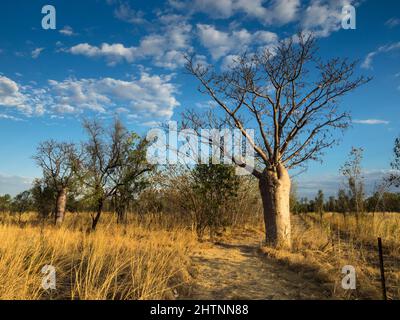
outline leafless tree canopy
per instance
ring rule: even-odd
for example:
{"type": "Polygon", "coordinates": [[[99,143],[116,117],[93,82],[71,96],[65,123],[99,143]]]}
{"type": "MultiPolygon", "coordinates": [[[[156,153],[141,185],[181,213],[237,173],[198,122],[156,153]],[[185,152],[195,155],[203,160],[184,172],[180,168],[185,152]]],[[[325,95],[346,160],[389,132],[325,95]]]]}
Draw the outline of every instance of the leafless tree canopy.
{"type": "MultiPolygon", "coordinates": [[[[335,143],[336,139],[331,129],[342,130],[349,126],[350,115],[339,108],[339,98],[371,79],[355,75],[356,62],[351,62],[346,59],[335,58],[325,62],[316,57],[317,50],[315,38],[311,35],[300,34],[297,37],[282,41],[275,47],[252,54],[243,54],[233,62],[227,71],[218,73],[212,66],[197,64],[193,56],[187,56],[186,70],[200,81],[200,91],[210,96],[227,117],[214,116],[214,120],[219,118],[219,124],[227,125],[238,128],[254,149],[257,157],[265,167],[276,167],[279,163],[289,169],[305,163],[308,160],[317,160],[324,149],[335,143]],[[257,128],[254,141],[246,134],[245,127],[250,128],[257,128]]],[[[195,125],[204,120],[204,116],[195,114],[195,112],[187,112],[184,116],[183,123],[195,125]]],[[[257,176],[261,173],[255,169],[253,174],[257,176]]]]}
{"type": "Polygon", "coordinates": [[[38,146],[36,155],[33,157],[38,166],[42,168],[44,179],[53,185],[57,189],[69,187],[79,164],[79,158],[74,144],[64,142],[60,143],[53,140],[49,140],[42,143],[38,146]]]}

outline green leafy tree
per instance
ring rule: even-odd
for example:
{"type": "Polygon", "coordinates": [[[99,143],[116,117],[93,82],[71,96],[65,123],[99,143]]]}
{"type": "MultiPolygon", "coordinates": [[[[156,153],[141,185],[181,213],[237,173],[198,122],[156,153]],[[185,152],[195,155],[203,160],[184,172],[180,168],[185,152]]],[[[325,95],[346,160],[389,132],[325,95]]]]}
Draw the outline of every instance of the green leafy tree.
{"type": "Polygon", "coordinates": [[[12,198],[9,194],[4,194],[6,195],[0,196],[0,212],[6,212],[10,211],[11,208],[12,198]]]}
{"type": "Polygon", "coordinates": [[[52,186],[48,185],[44,179],[34,179],[33,186],[30,191],[32,199],[32,205],[43,219],[48,217],[52,214],[56,212],[57,190],[52,186]]]}
{"type": "Polygon", "coordinates": [[[330,196],[326,204],[325,205],[326,211],[331,212],[338,212],[337,209],[337,205],[336,200],[334,196],[330,196]]]}
{"type": "Polygon", "coordinates": [[[127,136],[126,140],[122,147],[121,154],[121,165],[115,168],[112,176],[116,186],[112,195],[115,210],[117,211],[118,222],[125,222],[127,210],[132,202],[136,200],[143,190],[144,190],[148,187],[150,182],[149,179],[151,172],[155,169],[154,165],[149,164],[146,157],[146,152],[148,143],[145,139],[141,139],[137,134],[133,133],[127,136]]]}
{"type": "Polygon", "coordinates": [[[349,212],[350,204],[349,205],[350,201],[349,198],[345,190],[343,189],[339,189],[338,192],[337,202],[337,206],[336,207],[338,212],[342,213],[344,215],[349,212]]]}
{"type": "Polygon", "coordinates": [[[33,203],[32,196],[30,191],[23,191],[14,197],[14,198],[11,205],[12,211],[12,212],[17,213],[19,217],[18,219],[19,223],[21,221],[21,217],[23,213],[31,211],[33,208],[33,203]]]}
{"type": "Polygon", "coordinates": [[[213,238],[218,228],[227,224],[226,217],[226,209],[229,208],[229,204],[237,195],[239,184],[239,180],[235,173],[235,167],[222,164],[198,164],[191,173],[193,181],[192,187],[200,205],[196,218],[196,229],[199,237],[202,237],[206,228],[208,227],[210,232],[210,237],[213,238]]]}
{"type": "Polygon", "coordinates": [[[120,120],[115,119],[109,130],[96,120],[90,121],[86,120],[83,125],[88,136],[88,140],[83,145],[83,157],[81,162],[80,179],[85,197],[84,201],[94,208],[95,213],[92,216],[92,222],[91,229],[95,230],[105,206],[110,199],[114,198],[120,219],[125,215],[126,207],[134,195],[143,189],[145,185],[144,174],[149,171],[152,167],[147,165],[145,158],[145,152],[146,142],[139,139],[137,135],[131,133],[125,128],[120,120]]]}

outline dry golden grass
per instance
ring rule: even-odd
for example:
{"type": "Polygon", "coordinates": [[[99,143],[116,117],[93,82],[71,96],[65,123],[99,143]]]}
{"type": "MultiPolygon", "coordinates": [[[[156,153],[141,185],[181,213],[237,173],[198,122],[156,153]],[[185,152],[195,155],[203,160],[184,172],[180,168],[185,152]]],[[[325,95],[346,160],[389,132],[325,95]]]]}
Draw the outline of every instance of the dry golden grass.
{"type": "MultiPolygon", "coordinates": [[[[62,228],[55,228],[50,221],[41,222],[33,212],[19,216],[4,214],[0,215],[0,299],[170,299],[190,297],[194,282],[201,280],[189,276],[193,269],[192,253],[206,244],[199,243],[189,225],[184,226],[182,220],[164,214],[130,215],[130,221],[124,225],[115,224],[116,218],[111,214],[104,214],[96,232],[87,233],[91,216],[87,213],[69,214],[62,228]],[[41,285],[43,275],[40,271],[45,264],[56,267],[57,290],[44,290],[41,285]]],[[[357,226],[355,217],[328,213],[322,219],[314,214],[293,216],[293,248],[291,252],[263,247],[261,250],[284,265],[287,271],[294,271],[303,279],[307,279],[324,292],[323,296],[344,299],[381,299],[378,252],[376,247],[377,237],[381,237],[383,241],[388,293],[390,299],[400,299],[400,214],[367,214],[361,217],[357,226]],[[341,268],[346,265],[353,265],[357,272],[357,290],[344,291],[341,287],[341,268]]],[[[261,217],[259,222],[248,225],[246,229],[250,234],[241,231],[236,228],[227,228],[220,240],[235,239],[240,244],[254,238],[254,234],[263,235],[261,217]]],[[[236,270],[239,275],[243,271],[236,270]]]]}
{"type": "Polygon", "coordinates": [[[318,281],[331,292],[332,298],[357,299],[382,299],[377,242],[377,238],[381,236],[383,243],[388,295],[389,299],[400,299],[400,214],[381,213],[371,214],[365,214],[359,218],[358,227],[354,216],[345,217],[340,214],[326,213],[321,223],[320,217],[314,214],[294,216],[293,235],[293,248],[291,252],[273,249],[265,247],[262,251],[272,257],[277,259],[290,268],[302,273],[314,281],[318,281]],[[351,265],[355,267],[357,276],[357,290],[342,290],[341,285],[341,280],[344,276],[341,272],[342,266],[351,265]]]}
{"type": "Polygon", "coordinates": [[[72,218],[71,214],[62,228],[55,228],[49,224],[43,225],[36,223],[35,214],[25,214],[17,224],[14,216],[2,215],[0,227],[0,299],[173,299],[190,279],[188,272],[190,258],[188,252],[195,242],[194,234],[179,227],[165,228],[155,224],[151,230],[147,227],[150,223],[141,224],[132,222],[125,226],[115,225],[113,217],[105,215],[97,231],[88,234],[83,226],[88,226],[87,214],[72,218]],[[44,291],[41,286],[42,276],[41,269],[45,264],[56,267],[57,289],[52,291],[44,291]]]}

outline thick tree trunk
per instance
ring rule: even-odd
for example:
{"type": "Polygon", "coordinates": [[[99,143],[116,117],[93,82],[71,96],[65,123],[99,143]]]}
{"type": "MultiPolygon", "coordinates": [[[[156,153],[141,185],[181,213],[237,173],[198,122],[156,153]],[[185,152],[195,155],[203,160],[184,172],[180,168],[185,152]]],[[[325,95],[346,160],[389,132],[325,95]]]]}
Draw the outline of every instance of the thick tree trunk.
{"type": "Polygon", "coordinates": [[[265,228],[266,234],[266,244],[273,247],[291,249],[291,232],[290,209],[290,195],[291,181],[287,170],[281,165],[279,165],[275,168],[268,168],[263,172],[263,176],[259,181],[259,186],[263,204],[265,228]]]}
{"type": "Polygon", "coordinates": [[[56,206],[56,210],[55,221],[56,225],[61,225],[63,222],[65,214],[67,199],[67,188],[62,188],[57,194],[56,206]]]}

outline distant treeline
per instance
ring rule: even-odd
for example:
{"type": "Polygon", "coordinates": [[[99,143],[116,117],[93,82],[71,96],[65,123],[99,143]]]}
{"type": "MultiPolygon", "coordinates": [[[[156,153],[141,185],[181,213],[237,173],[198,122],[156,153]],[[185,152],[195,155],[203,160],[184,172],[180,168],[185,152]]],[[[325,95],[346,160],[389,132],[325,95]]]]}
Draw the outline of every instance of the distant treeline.
{"type": "MultiPolygon", "coordinates": [[[[356,211],[353,198],[346,193],[345,189],[340,189],[336,197],[335,196],[331,196],[325,199],[323,192],[319,191],[317,195],[314,199],[303,198],[297,199],[292,196],[291,203],[291,210],[293,214],[300,213],[314,212],[318,213],[325,212],[351,213],[356,211]]],[[[381,193],[377,192],[370,196],[363,199],[360,207],[362,212],[400,212],[400,193],[386,192],[381,193]]]]}
{"type": "MultiPolygon", "coordinates": [[[[344,189],[340,189],[336,197],[330,196],[326,198],[321,190],[314,199],[309,199],[305,197],[298,199],[293,194],[291,197],[291,212],[295,214],[313,212],[329,212],[348,213],[355,212],[354,202],[344,189]]],[[[39,181],[35,181],[32,188],[13,197],[8,194],[0,196],[0,213],[11,212],[16,214],[31,211],[43,211],[43,193],[38,194],[40,189],[39,181]]],[[[361,207],[364,212],[400,212],[400,193],[386,192],[382,193],[376,192],[375,194],[364,199],[361,207]]],[[[143,211],[142,207],[137,205],[138,202],[151,202],[153,207],[151,211],[155,212],[168,211],[166,207],[171,206],[171,198],[166,201],[162,201],[165,196],[161,189],[156,192],[146,192],[146,196],[142,196],[136,204],[131,206],[130,210],[134,211],[138,210],[143,211]]],[[[66,209],[70,212],[89,211],[93,210],[86,200],[74,194],[70,194],[67,200],[66,209]]],[[[104,209],[107,211],[115,211],[114,204],[111,200],[105,203],[104,209]]],[[[253,203],[257,200],[257,195],[247,195],[243,194],[242,198],[248,198],[248,202],[253,203]]],[[[56,207],[54,202],[49,201],[49,214],[52,214],[56,207]]],[[[255,185],[253,191],[256,191],[255,185]]],[[[148,207],[145,211],[149,211],[148,207]]]]}

